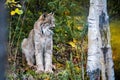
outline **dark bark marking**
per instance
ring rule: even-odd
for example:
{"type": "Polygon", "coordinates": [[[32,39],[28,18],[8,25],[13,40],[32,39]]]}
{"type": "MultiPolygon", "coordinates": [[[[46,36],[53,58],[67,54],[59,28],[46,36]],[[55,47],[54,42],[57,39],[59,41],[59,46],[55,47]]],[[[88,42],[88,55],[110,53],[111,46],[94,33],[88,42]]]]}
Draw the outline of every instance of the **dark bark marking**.
{"type": "Polygon", "coordinates": [[[108,25],[107,27],[108,20],[105,19],[106,14],[104,14],[106,13],[102,11],[101,15],[99,17],[99,25],[100,31],[102,42],[102,46],[105,47],[108,43],[107,37],[109,36],[107,36],[108,28],[107,29],[108,25]]]}
{"type": "MultiPolygon", "coordinates": [[[[104,62],[105,66],[107,62],[107,57],[108,53],[107,55],[108,49],[107,47],[104,47],[102,48],[101,49],[103,53],[104,62]]],[[[107,69],[105,67],[105,74],[107,80],[108,78],[107,73],[107,69]]]]}
{"type": "Polygon", "coordinates": [[[100,80],[100,69],[95,69],[97,70],[91,71],[89,72],[88,70],[88,74],[90,78],[90,80],[100,80]]]}
{"type": "Polygon", "coordinates": [[[105,64],[107,61],[106,60],[107,56],[106,58],[108,50],[108,48],[107,47],[105,47],[101,48],[101,49],[103,53],[104,57],[105,64]]]}

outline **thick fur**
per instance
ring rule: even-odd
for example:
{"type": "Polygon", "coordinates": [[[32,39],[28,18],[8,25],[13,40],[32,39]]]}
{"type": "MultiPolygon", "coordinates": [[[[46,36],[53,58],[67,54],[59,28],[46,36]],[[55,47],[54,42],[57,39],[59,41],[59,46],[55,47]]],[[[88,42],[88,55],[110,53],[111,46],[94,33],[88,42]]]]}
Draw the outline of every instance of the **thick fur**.
{"type": "Polygon", "coordinates": [[[34,43],[34,39],[33,41],[34,37],[34,32],[33,28],[30,32],[29,37],[24,39],[23,39],[21,47],[22,47],[22,53],[24,53],[27,61],[27,64],[30,66],[34,66],[35,62],[34,55],[35,57],[35,52],[34,43]]]}
{"type": "Polygon", "coordinates": [[[38,73],[43,72],[53,72],[52,69],[52,54],[53,42],[52,37],[53,33],[50,28],[55,27],[55,25],[54,21],[55,21],[54,17],[52,13],[48,13],[50,14],[45,14],[41,15],[39,19],[35,22],[34,27],[30,32],[29,37],[24,39],[23,40],[21,45],[22,49],[22,51],[25,55],[28,65],[33,66],[34,66],[34,62],[35,64],[36,62],[37,70],[38,73]]]}

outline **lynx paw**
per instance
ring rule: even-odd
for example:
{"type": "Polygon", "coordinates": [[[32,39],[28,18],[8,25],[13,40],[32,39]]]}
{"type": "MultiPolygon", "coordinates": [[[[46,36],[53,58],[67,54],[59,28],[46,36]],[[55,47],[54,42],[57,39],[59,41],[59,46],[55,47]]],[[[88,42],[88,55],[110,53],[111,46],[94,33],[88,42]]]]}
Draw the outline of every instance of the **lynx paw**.
{"type": "Polygon", "coordinates": [[[46,72],[44,73],[53,73],[52,69],[48,69],[44,71],[46,72]]]}
{"type": "Polygon", "coordinates": [[[35,68],[37,68],[36,73],[40,73],[39,74],[44,72],[44,70],[43,65],[39,65],[35,68]]]}
{"type": "Polygon", "coordinates": [[[33,63],[28,62],[27,64],[31,67],[35,66],[33,64],[33,63]]]}
{"type": "Polygon", "coordinates": [[[43,70],[36,70],[36,73],[39,74],[43,73],[45,71],[43,70]]]}

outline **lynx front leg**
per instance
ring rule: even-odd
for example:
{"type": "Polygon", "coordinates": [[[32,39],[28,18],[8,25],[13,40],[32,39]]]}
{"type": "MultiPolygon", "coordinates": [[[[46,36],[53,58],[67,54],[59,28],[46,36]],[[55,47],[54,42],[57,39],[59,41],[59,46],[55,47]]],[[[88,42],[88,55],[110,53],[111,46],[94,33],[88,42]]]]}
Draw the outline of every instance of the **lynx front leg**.
{"type": "Polygon", "coordinates": [[[52,44],[53,46],[51,39],[50,42],[46,44],[45,57],[45,72],[52,73],[53,73],[52,68],[52,44]]]}
{"type": "Polygon", "coordinates": [[[44,71],[43,60],[43,47],[41,38],[41,34],[39,30],[39,25],[40,25],[37,21],[34,26],[34,36],[35,50],[36,63],[37,71],[35,72],[40,73],[44,71]]]}
{"type": "Polygon", "coordinates": [[[47,50],[45,54],[45,72],[48,72],[53,73],[52,68],[52,51],[51,50],[47,50]]]}
{"type": "Polygon", "coordinates": [[[43,49],[41,44],[40,43],[36,43],[35,41],[35,53],[36,61],[37,71],[35,72],[40,73],[44,71],[43,60],[43,49]]]}

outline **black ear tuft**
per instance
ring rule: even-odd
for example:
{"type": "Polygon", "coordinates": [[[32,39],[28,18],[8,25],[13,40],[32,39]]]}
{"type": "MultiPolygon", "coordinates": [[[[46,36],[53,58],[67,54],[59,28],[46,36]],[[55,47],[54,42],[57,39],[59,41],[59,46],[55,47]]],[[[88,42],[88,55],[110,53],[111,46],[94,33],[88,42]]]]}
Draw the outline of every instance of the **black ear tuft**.
{"type": "Polygon", "coordinates": [[[54,13],[52,12],[50,12],[49,15],[54,15],[54,13]]]}
{"type": "Polygon", "coordinates": [[[44,19],[46,16],[44,13],[43,15],[44,19]]]}
{"type": "Polygon", "coordinates": [[[50,13],[53,14],[53,12],[50,13]]]}
{"type": "Polygon", "coordinates": [[[47,14],[48,13],[43,13],[43,17],[46,18],[47,14]]]}

